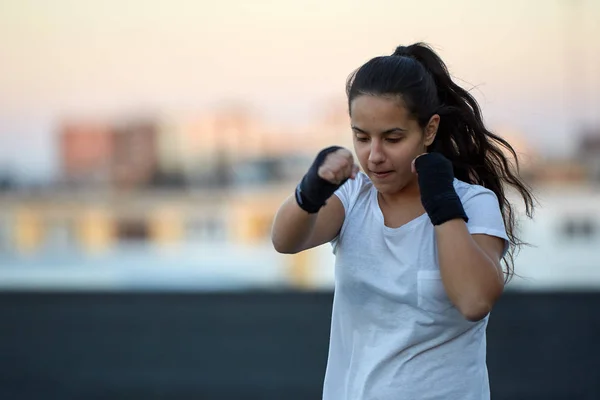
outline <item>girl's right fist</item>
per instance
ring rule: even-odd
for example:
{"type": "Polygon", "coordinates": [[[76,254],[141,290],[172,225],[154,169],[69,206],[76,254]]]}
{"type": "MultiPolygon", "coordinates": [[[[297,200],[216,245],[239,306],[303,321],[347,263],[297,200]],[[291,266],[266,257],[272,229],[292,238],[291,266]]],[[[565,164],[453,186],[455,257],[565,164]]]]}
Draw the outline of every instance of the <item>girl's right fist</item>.
{"type": "Polygon", "coordinates": [[[335,185],[340,185],[348,179],[354,179],[360,168],[354,163],[353,154],[348,149],[340,148],[335,151],[328,154],[323,162],[318,169],[318,175],[323,179],[335,185]]]}

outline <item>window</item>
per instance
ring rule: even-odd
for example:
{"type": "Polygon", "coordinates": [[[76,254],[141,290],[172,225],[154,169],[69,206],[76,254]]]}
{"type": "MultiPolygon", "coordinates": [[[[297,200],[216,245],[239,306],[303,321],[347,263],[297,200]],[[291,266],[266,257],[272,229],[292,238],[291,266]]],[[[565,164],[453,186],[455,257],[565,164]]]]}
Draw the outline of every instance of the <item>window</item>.
{"type": "Polygon", "coordinates": [[[139,219],[125,219],[117,221],[117,236],[120,241],[145,241],[149,239],[149,230],[146,221],[139,219]]]}
{"type": "Polygon", "coordinates": [[[203,216],[201,217],[195,217],[190,219],[186,224],[186,238],[193,241],[195,240],[206,241],[220,241],[226,239],[226,229],[224,221],[221,218],[212,216],[203,216]]]}
{"type": "Polygon", "coordinates": [[[569,239],[592,239],[596,234],[598,230],[596,223],[592,220],[588,218],[571,218],[564,222],[562,229],[563,235],[569,239]]]}

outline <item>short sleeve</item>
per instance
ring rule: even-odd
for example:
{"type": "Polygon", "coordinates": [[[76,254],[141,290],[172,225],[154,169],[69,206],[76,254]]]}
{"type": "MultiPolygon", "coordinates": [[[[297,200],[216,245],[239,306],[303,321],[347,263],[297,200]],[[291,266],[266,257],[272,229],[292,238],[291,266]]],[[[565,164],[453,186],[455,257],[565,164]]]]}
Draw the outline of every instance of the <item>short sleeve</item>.
{"type": "Polygon", "coordinates": [[[344,207],[345,217],[344,222],[340,231],[340,234],[334,238],[331,242],[333,253],[336,254],[337,245],[346,228],[348,217],[357,201],[361,191],[368,182],[368,178],[361,170],[354,179],[349,179],[333,193],[338,197],[344,207]]]}
{"type": "Polygon", "coordinates": [[[505,247],[502,256],[504,256],[509,248],[509,240],[507,235],[503,218],[497,196],[491,190],[478,186],[473,185],[469,189],[462,200],[464,208],[468,218],[467,227],[471,234],[484,234],[501,238],[505,240],[505,247]]]}
{"type": "Polygon", "coordinates": [[[337,189],[334,193],[340,200],[344,208],[346,216],[347,216],[355,203],[359,193],[365,182],[368,178],[361,170],[354,179],[349,179],[341,186],[337,189]]]}

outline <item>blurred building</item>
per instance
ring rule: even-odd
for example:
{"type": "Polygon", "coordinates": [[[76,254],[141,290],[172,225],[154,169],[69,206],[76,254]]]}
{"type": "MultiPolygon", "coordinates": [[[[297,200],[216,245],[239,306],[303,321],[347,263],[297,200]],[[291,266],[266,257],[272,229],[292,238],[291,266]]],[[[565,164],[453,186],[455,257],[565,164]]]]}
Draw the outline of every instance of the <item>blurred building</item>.
{"type": "Polygon", "coordinates": [[[135,188],[149,185],[158,171],[157,136],[157,130],[155,121],[135,120],[133,121],[127,121],[116,126],[113,132],[113,141],[114,145],[111,159],[112,169],[112,180],[116,187],[123,188],[135,188]]]}
{"type": "Polygon", "coordinates": [[[158,120],[159,132],[158,145],[159,170],[167,176],[180,176],[187,185],[195,187],[209,187],[263,184],[298,179],[300,171],[305,171],[321,148],[335,144],[341,144],[351,148],[351,138],[346,112],[338,109],[328,110],[315,122],[295,126],[269,123],[251,110],[241,105],[216,109],[212,112],[193,115],[167,115],[158,120]]]}
{"type": "Polygon", "coordinates": [[[316,120],[304,124],[290,125],[269,123],[250,109],[240,105],[219,108],[210,112],[184,115],[169,114],[143,118],[92,120],[67,120],[59,129],[59,152],[64,182],[74,187],[92,187],[110,189],[161,187],[225,187],[239,185],[265,184],[298,179],[321,148],[336,144],[352,149],[352,138],[346,109],[336,102],[328,106],[316,120]]]}
{"type": "Polygon", "coordinates": [[[95,121],[68,121],[63,124],[58,133],[59,143],[59,155],[64,181],[74,184],[80,183],[91,184],[107,184],[111,181],[112,159],[115,145],[113,128],[107,123],[95,121]]]}
{"type": "MultiPolygon", "coordinates": [[[[251,279],[275,279],[272,273],[283,275],[286,284],[302,287],[313,287],[315,283],[311,275],[320,262],[317,255],[322,249],[314,249],[297,255],[282,257],[275,254],[270,243],[271,228],[277,208],[291,192],[290,184],[236,190],[216,189],[189,192],[156,190],[151,193],[139,191],[108,192],[103,190],[90,190],[74,192],[47,192],[31,194],[0,194],[0,257],[6,268],[2,271],[18,281],[28,286],[35,275],[47,284],[68,284],[73,273],[90,284],[95,285],[95,271],[112,274],[113,279],[131,280],[132,268],[147,267],[148,277],[141,270],[138,285],[148,281],[152,284],[152,275],[158,269],[173,269],[209,274],[214,268],[216,274],[236,272],[251,279]],[[33,270],[20,268],[24,265],[36,266],[33,270]],[[56,279],[51,277],[53,266],[57,271],[56,279]],[[152,255],[169,255],[173,257],[157,257],[152,255]],[[255,266],[256,270],[248,270],[249,266],[255,266]]],[[[181,279],[181,275],[172,275],[171,280],[181,279]]]]}
{"type": "MultiPolygon", "coordinates": [[[[60,156],[65,186],[44,189],[38,192],[0,191],[0,254],[12,257],[44,256],[49,252],[59,254],[116,254],[120,257],[133,251],[142,254],[150,249],[175,248],[186,245],[223,246],[234,252],[241,246],[262,246],[273,253],[269,243],[273,219],[280,204],[289,195],[320,149],[335,144],[353,149],[348,113],[342,103],[334,102],[310,123],[292,126],[270,124],[242,106],[193,115],[165,115],[148,118],[67,121],[61,126],[59,138],[60,156]]],[[[539,238],[552,249],[542,252],[525,252],[521,262],[532,266],[542,263],[552,271],[562,268],[555,261],[594,251],[600,239],[600,216],[597,211],[598,194],[590,189],[589,176],[598,177],[599,143],[597,135],[585,136],[577,158],[560,160],[540,158],[517,131],[501,128],[496,131],[512,145],[520,158],[522,176],[545,196],[542,200],[545,224],[525,225],[525,241],[535,242],[539,238]],[[560,248],[561,254],[548,258],[552,251],[560,248]],[[578,203],[576,214],[567,202],[578,203]],[[572,190],[562,190],[568,184],[572,190]]],[[[331,262],[329,252],[316,249],[285,258],[293,283],[303,286],[311,285],[311,273],[316,273],[320,265],[331,262]]],[[[590,256],[582,265],[589,265],[590,256]]]]}
{"type": "Polygon", "coordinates": [[[533,184],[540,185],[586,186],[590,185],[594,186],[600,183],[600,130],[595,130],[591,129],[578,136],[578,141],[575,152],[572,156],[554,157],[548,157],[534,156],[531,163],[525,168],[525,178],[533,184]]]}
{"type": "Polygon", "coordinates": [[[577,150],[577,159],[584,164],[589,173],[590,179],[600,184],[600,127],[597,128],[588,130],[583,134],[577,150]]]}
{"type": "Polygon", "coordinates": [[[59,130],[59,156],[62,168],[63,180],[66,184],[74,186],[128,188],[142,187],[151,183],[158,170],[157,143],[157,129],[152,121],[137,120],[118,123],[110,122],[84,121],[66,121],[59,130]]]}
{"type": "Polygon", "coordinates": [[[262,122],[249,111],[239,106],[227,109],[221,109],[216,112],[189,116],[178,116],[170,115],[162,118],[160,123],[159,152],[159,170],[171,176],[180,176],[187,184],[199,186],[226,186],[232,183],[233,177],[233,167],[235,163],[243,161],[248,158],[257,157],[264,154],[264,143],[267,139],[267,129],[262,122]]]}
{"type": "Polygon", "coordinates": [[[288,185],[265,187],[260,190],[242,191],[215,190],[190,193],[172,191],[164,192],[157,191],[150,195],[144,192],[107,192],[95,190],[75,193],[61,192],[49,192],[30,194],[5,194],[0,197],[0,204],[3,210],[0,216],[0,235],[1,249],[18,254],[33,254],[51,250],[63,250],[90,253],[110,251],[132,244],[142,244],[158,247],[174,245],[185,242],[207,242],[251,244],[268,240],[274,212],[290,191],[288,185]]]}

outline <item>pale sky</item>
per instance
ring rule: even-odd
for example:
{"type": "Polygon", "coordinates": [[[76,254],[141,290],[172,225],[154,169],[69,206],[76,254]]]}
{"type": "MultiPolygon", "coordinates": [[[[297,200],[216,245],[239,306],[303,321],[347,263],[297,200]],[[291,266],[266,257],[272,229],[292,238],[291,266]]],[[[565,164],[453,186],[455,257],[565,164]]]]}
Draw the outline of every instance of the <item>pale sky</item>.
{"type": "Polygon", "coordinates": [[[214,103],[231,100],[243,100],[270,118],[297,121],[308,118],[326,101],[344,96],[344,82],[349,73],[371,57],[392,52],[397,45],[422,40],[436,48],[451,70],[468,87],[478,86],[475,93],[492,128],[502,126],[521,132],[542,151],[554,152],[570,148],[574,120],[600,123],[600,59],[600,1],[579,0],[579,14],[570,37],[566,35],[571,7],[578,0],[496,1],[458,0],[401,1],[397,0],[281,0],[263,1],[231,0],[210,1],[198,0],[0,0],[0,167],[10,167],[23,176],[51,176],[56,170],[54,135],[55,124],[64,115],[123,112],[150,109],[165,111],[202,110],[214,103]]]}

